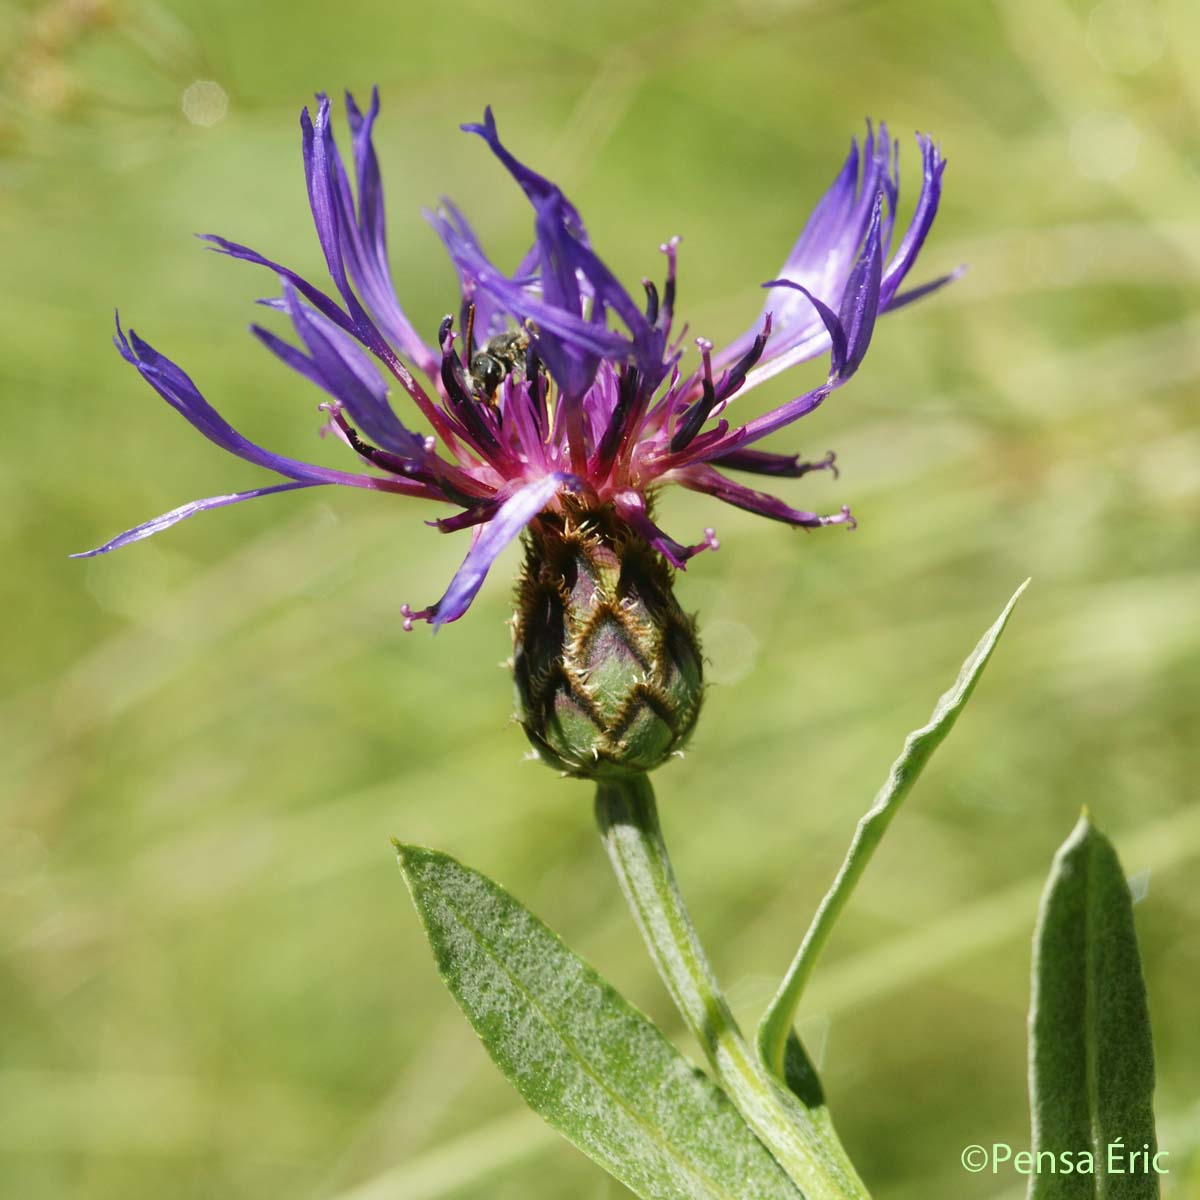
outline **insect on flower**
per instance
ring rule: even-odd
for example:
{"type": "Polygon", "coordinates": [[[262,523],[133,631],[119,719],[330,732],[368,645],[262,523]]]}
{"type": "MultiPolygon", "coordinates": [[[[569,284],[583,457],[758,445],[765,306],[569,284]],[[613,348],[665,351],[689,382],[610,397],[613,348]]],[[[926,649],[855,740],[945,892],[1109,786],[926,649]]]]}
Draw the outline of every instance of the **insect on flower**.
{"type": "Polygon", "coordinates": [[[760,441],[811,412],[857,371],[868,349],[877,316],[939,288],[950,274],[906,292],[900,290],[937,213],[944,162],[930,138],[919,136],[924,175],[912,220],[889,259],[898,195],[898,151],[883,125],[856,143],[773,281],[764,310],[746,333],[719,351],[701,337],[692,350],[675,323],[678,238],[660,246],[667,263],[663,286],[643,279],[644,300],[636,302],[595,253],[580,213],[557,186],[519,161],[501,141],[491,112],[463,129],[481,137],[527,196],[534,213],[535,243],[510,276],[491,263],[463,214],[449,201],[428,215],[455,265],[461,285],[459,312],[443,321],[434,344],[422,340],[399,304],[389,271],[381,174],[372,136],[380,105],[377,92],[365,113],[346,95],[352,154],[348,166],[336,148],[327,96],[301,115],[303,157],[309,203],[337,298],[246,246],[209,234],[205,239],[221,253],[266,267],[278,277],[282,295],[265,303],[291,320],[296,343],[256,324],[252,332],[283,362],[327,394],[328,426],[371,471],[338,471],[275,455],[243,437],[208,403],[187,373],[118,321],[115,343],[121,354],[166,401],[216,445],[281,477],[273,484],[192,502],[131,529],[79,557],[102,554],[159,532],[195,513],[282,491],[338,484],[443,502],[458,511],[433,523],[444,532],[471,529],[471,548],[442,598],[420,612],[402,608],[406,629],[421,618],[437,626],[463,616],[500,551],[526,529],[534,539],[603,513],[604,528],[648,546],[675,568],[718,541],[711,529],[695,544],[680,543],[653,522],[651,490],[671,482],[792,526],[854,525],[848,507],[828,516],[797,508],[731,478],[727,471],[783,480],[834,467],[833,454],[815,461],[756,448],[760,441]],[[829,352],[826,382],[743,424],[734,419],[733,399],[789,367],[829,352]],[[431,432],[416,433],[396,414],[376,361],[409,398],[431,432]]]}

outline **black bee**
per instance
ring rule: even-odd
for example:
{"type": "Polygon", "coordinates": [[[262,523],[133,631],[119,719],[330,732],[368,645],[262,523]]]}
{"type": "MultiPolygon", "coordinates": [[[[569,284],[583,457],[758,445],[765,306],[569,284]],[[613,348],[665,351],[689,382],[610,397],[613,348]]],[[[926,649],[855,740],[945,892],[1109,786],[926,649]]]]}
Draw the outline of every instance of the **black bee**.
{"type": "Polygon", "coordinates": [[[521,330],[494,336],[487,341],[481,350],[472,356],[470,363],[470,374],[477,396],[489,404],[496,404],[495,393],[506,377],[523,367],[525,352],[529,343],[528,333],[521,330]]]}

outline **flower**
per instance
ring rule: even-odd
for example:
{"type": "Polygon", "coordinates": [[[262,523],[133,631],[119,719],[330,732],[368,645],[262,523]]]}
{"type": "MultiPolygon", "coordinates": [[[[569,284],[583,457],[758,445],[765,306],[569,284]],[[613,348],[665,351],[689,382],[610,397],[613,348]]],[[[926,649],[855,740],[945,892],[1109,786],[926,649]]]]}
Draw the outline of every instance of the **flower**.
{"type": "Polygon", "coordinates": [[[752,328],[722,350],[697,337],[698,361],[686,362],[685,332],[675,329],[677,237],[660,246],[667,266],[663,288],[643,279],[644,300],[636,302],[595,253],[580,213],[557,186],[519,161],[501,141],[491,110],[464,130],[480,136],[525,193],[534,211],[535,243],[510,277],[491,263],[463,214],[449,201],[428,215],[454,263],[461,285],[460,313],[443,321],[434,345],[422,339],[400,306],[389,270],[381,176],[372,136],[379,108],[377,91],[365,113],[346,95],[353,177],[335,145],[328,97],[301,115],[303,158],[311,211],[337,297],[243,245],[207,234],[212,249],[269,268],[280,279],[281,297],[262,302],[291,319],[296,344],[257,324],[251,330],[283,362],[326,393],[327,425],[371,471],[336,471],[276,455],[246,439],[218,414],[183,370],[117,321],[115,344],[122,355],[167,402],[216,445],[283,478],[279,483],[197,500],[131,529],[78,558],[104,553],[159,532],[198,512],[277,492],[337,483],[442,502],[459,510],[432,523],[444,532],[472,529],[471,547],[441,600],[417,613],[403,606],[405,629],[421,618],[436,626],[463,616],[500,551],[523,531],[561,522],[566,511],[607,512],[676,568],[718,542],[711,528],[697,544],[682,544],[653,523],[651,501],[655,488],[672,482],[792,526],[854,525],[848,507],[830,516],[799,509],[731,478],[725,471],[782,479],[835,467],[832,453],[815,462],[757,448],[759,441],[805,416],[854,375],[867,352],[877,316],[941,287],[950,275],[908,291],[900,290],[936,216],[945,161],[929,137],[918,136],[924,173],[913,218],[889,260],[898,196],[898,150],[883,125],[856,144],[802,231],[752,328]],[[741,425],[733,419],[733,399],[791,366],[829,352],[826,382],[741,425]],[[428,435],[410,429],[390,407],[387,385],[372,359],[380,362],[429,426],[428,435]]]}

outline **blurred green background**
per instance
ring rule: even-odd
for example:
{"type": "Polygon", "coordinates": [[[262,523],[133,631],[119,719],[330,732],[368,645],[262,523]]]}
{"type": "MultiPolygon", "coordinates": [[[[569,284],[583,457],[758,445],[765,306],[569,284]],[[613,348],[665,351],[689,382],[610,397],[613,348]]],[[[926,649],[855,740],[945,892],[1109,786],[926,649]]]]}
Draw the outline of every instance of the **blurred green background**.
{"type": "MultiPolygon", "coordinates": [[[[351,491],[277,497],[202,517],[117,555],[85,563],[65,557],[180,502],[265,481],[188,429],[111,351],[112,307],[193,373],[210,399],[246,433],[285,453],[344,463],[340,447],[317,443],[317,396],[245,335],[269,276],[202,251],[191,232],[216,230],[323,278],[300,171],[297,113],[315,89],[382,87],[381,148],[398,292],[424,331],[456,303],[451,272],[418,210],[444,192],[460,200],[502,263],[528,243],[529,212],[480,143],[454,131],[491,101],[512,146],[572,192],[602,253],[629,282],[661,270],[658,241],[682,234],[681,313],[715,341],[740,332],[867,113],[902,135],[902,196],[914,201],[916,127],[936,133],[949,159],[943,210],[915,277],[970,265],[953,289],[881,323],[864,371],[777,447],[839,454],[843,475],[784,485],[793,502],[828,510],[851,502],[861,528],[806,536],[688,494],[664,500],[665,523],[682,538],[715,524],[723,547],[698,559],[678,587],[705,632],[712,688],[691,753],[657,780],[681,884],[740,1014],[756,1019],[893,755],[1021,578],[1035,577],[976,699],[888,837],[818,971],[803,1017],[845,1139],[878,1200],[1015,1199],[1023,1180],[965,1174],[958,1157],[968,1142],[1027,1144],[1024,1045],[1030,929],[1049,860],[1085,802],[1115,840],[1144,898],[1137,908],[1159,1050],[1161,1142],[1172,1154],[1165,1195],[1200,1197],[1200,923],[1197,719],[1200,320],[1194,312],[1200,256],[1200,8],[1189,0],[1061,0],[547,4],[61,0],[0,6],[0,235],[3,241],[0,378],[10,423],[0,490],[4,624],[0,862],[0,1190],[6,1198],[615,1198],[623,1191],[520,1108],[438,981],[387,844],[390,834],[444,848],[506,884],[689,1047],[652,971],[592,831],[589,790],[526,761],[504,674],[512,551],[460,625],[403,636],[397,607],[439,596],[466,543],[425,529],[422,505],[351,491]]],[[[814,363],[746,399],[748,412],[808,387],[824,368],[814,363]]]]}

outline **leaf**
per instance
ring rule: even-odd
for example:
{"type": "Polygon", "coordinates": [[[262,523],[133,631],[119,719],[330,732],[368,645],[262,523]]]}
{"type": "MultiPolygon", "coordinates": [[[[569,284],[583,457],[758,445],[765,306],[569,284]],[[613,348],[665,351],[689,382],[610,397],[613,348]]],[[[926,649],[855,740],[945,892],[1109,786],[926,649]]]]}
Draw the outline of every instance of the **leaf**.
{"type": "Polygon", "coordinates": [[[1033,988],[1030,1019],[1030,1086],[1034,1152],[1077,1155],[1085,1150],[1095,1153],[1096,1173],[1063,1174],[1040,1171],[1031,1176],[1029,1200],[1152,1200],[1159,1195],[1158,1177],[1152,1167],[1156,1144],[1153,1110],[1154,1064],[1149,1014],[1134,925],[1130,892],[1114,848],[1085,814],[1057,853],[1043,897],[1034,942],[1033,988]],[[1107,1171],[1108,1147],[1119,1144],[1121,1173],[1107,1171]],[[1134,1152],[1147,1155],[1144,1161],[1129,1159],[1134,1152]]]}
{"type": "Polygon", "coordinates": [[[649,1200],[798,1200],[800,1195],[721,1090],[672,1047],[659,1030],[542,923],[495,883],[440,852],[397,844],[399,860],[443,978],[497,1066],[541,1117],[638,1195],[649,1200]]]}
{"type": "MultiPolygon", "coordinates": [[[[1014,593],[992,626],[987,630],[963,664],[954,684],[940,697],[927,724],[910,733],[871,807],[860,820],[847,854],[830,889],[824,897],[794,959],[758,1028],[757,1041],[761,1061],[781,1079],[799,1069],[805,1078],[804,1088],[812,1090],[812,1067],[796,1055],[803,1047],[788,1047],[795,1038],[792,1028],[799,1002],[817,960],[835,924],[898,809],[933,754],[952,729],[989,660],[1017,602],[1028,585],[1028,579],[1014,593]],[[786,1067],[789,1057],[798,1066],[786,1067]]],[[[789,1086],[805,1099],[789,1077],[789,1086]]]]}

